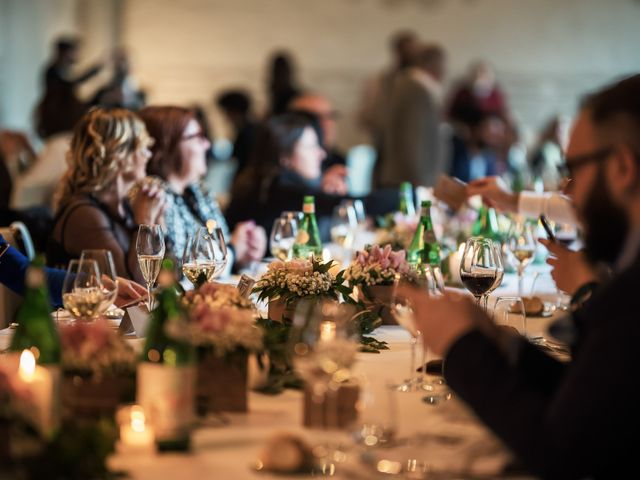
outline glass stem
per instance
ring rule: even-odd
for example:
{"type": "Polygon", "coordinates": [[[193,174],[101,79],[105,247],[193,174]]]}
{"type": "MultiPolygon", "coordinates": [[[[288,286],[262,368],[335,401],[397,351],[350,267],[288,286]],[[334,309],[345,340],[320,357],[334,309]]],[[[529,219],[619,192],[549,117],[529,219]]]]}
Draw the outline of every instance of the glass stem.
{"type": "Polygon", "coordinates": [[[487,294],[483,295],[483,297],[484,302],[483,303],[483,307],[486,313],[487,310],[488,312],[488,300],[489,296],[489,295],[487,294]]]}
{"type": "Polygon", "coordinates": [[[419,341],[421,345],[421,361],[419,370],[420,370],[417,374],[417,383],[421,385],[425,382],[424,381],[426,370],[426,345],[425,347],[422,332],[418,331],[417,341],[419,341]]]}
{"type": "Polygon", "coordinates": [[[482,296],[475,296],[476,304],[478,307],[482,306],[480,305],[482,297],[482,296]]]}
{"type": "Polygon", "coordinates": [[[518,296],[522,298],[523,294],[524,287],[523,282],[524,284],[524,269],[521,264],[518,267],[518,296]]]}
{"type": "Polygon", "coordinates": [[[153,307],[152,303],[151,288],[151,284],[147,282],[147,286],[148,302],[147,300],[148,308],[149,312],[151,312],[153,307]]]}
{"type": "Polygon", "coordinates": [[[411,345],[410,367],[410,371],[408,379],[408,383],[410,384],[414,383],[415,377],[415,353],[417,341],[417,337],[416,337],[412,335],[410,343],[411,345]]]}

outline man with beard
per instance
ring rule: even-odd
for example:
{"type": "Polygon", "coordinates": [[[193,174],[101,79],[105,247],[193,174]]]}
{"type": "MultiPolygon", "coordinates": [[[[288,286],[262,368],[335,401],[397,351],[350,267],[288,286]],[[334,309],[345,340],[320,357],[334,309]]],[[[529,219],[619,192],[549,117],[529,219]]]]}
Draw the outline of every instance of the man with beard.
{"type": "Polygon", "coordinates": [[[622,472],[636,470],[636,436],[640,428],[640,380],[635,367],[640,364],[640,323],[638,317],[640,298],[637,294],[640,273],[640,75],[635,75],[586,98],[572,133],[566,161],[572,182],[567,192],[572,196],[577,216],[585,231],[586,255],[594,262],[605,262],[613,268],[614,275],[572,314],[572,360],[568,363],[559,362],[522,338],[496,327],[482,310],[476,308],[467,296],[451,293],[435,299],[407,287],[397,292],[410,298],[426,345],[445,358],[444,374],[448,384],[505,443],[529,471],[544,478],[623,478],[622,472]]]}

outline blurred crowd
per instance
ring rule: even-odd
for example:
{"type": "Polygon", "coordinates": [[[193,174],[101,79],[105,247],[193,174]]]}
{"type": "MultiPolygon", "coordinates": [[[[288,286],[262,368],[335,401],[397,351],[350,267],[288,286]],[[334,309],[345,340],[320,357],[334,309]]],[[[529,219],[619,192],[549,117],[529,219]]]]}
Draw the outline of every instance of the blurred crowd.
{"type": "MultiPolygon", "coordinates": [[[[25,132],[0,130],[0,181],[0,226],[20,219],[29,227],[37,250],[46,251],[49,263],[60,266],[87,248],[108,248],[115,252],[119,275],[140,280],[140,274],[131,247],[138,223],[163,223],[169,254],[179,259],[190,231],[212,219],[222,227],[238,269],[264,257],[270,227],[282,211],[299,210],[305,194],[316,195],[316,209],[322,236],[328,240],[330,214],[342,200],[352,198],[346,155],[337,145],[339,111],[323,93],[305,87],[298,82],[295,61],[287,51],[276,52],[269,61],[267,108],[259,115],[249,92],[239,86],[218,93],[214,102],[233,132],[231,157],[235,170],[223,203],[207,189],[207,181],[216,162],[214,134],[207,119],[206,105],[147,105],[146,96],[133,77],[126,50],[118,48],[81,73],[76,69],[81,43],[77,38],[61,38],[55,43],[52,58],[42,73],[42,96],[34,110],[34,127],[43,145],[36,151],[25,132]],[[78,97],[78,87],[104,70],[111,72],[111,78],[87,99],[78,97]]],[[[372,191],[361,198],[371,218],[397,210],[399,184],[406,181],[431,188],[441,174],[447,173],[465,182],[495,174],[504,177],[513,189],[556,190],[559,183],[566,123],[560,116],[551,120],[532,147],[527,151],[493,67],[486,61],[473,62],[467,74],[446,91],[447,55],[443,46],[422,41],[414,32],[400,31],[390,39],[393,63],[383,71],[373,74],[364,86],[357,115],[358,124],[367,132],[375,152],[372,191]]]]}

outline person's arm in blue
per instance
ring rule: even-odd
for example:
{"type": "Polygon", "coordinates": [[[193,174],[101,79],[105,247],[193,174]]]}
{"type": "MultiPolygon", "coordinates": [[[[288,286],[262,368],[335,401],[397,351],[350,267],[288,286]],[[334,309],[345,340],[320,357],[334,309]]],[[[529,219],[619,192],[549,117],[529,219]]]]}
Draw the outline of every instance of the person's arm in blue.
{"type": "MultiPolygon", "coordinates": [[[[30,263],[29,259],[16,249],[10,246],[7,250],[0,258],[0,283],[4,285],[19,295],[23,296],[25,288],[25,279],[26,271],[30,263]]],[[[57,307],[62,305],[62,287],[66,272],[62,270],[47,267],[45,270],[50,297],[53,306],[57,307]]],[[[7,243],[0,234],[0,248],[7,243]]]]}

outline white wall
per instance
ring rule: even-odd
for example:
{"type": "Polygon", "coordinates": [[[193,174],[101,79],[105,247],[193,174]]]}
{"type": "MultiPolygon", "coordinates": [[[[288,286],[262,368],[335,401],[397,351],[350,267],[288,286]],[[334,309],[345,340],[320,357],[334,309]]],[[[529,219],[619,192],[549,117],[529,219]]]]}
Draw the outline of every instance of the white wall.
{"type": "Polygon", "coordinates": [[[640,70],[640,55],[636,52],[640,43],[640,0],[171,0],[0,0],[0,126],[26,129],[31,125],[31,113],[38,97],[42,68],[49,54],[50,41],[60,33],[79,32],[85,39],[85,64],[122,40],[131,48],[135,73],[154,103],[203,103],[210,107],[218,134],[225,130],[211,102],[214,94],[225,87],[245,86],[254,93],[259,109],[264,105],[264,76],[268,54],[277,47],[289,47],[297,57],[302,84],[328,95],[342,112],[340,142],[346,146],[364,139],[352,120],[363,82],[369,75],[387,65],[387,39],[398,28],[412,28],[426,40],[440,41],[449,51],[451,77],[460,74],[472,59],[487,58],[495,64],[517,117],[529,128],[536,128],[555,111],[572,114],[578,95],[619,75],[640,70]]]}
{"type": "MultiPolygon", "coordinates": [[[[328,95],[345,115],[341,122],[341,144],[349,145],[363,139],[354,126],[353,116],[363,82],[367,76],[384,66],[388,60],[386,43],[391,33],[401,28],[412,28],[426,40],[437,40],[448,49],[452,76],[460,74],[472,60],[481,57],[493,61],[509,96],[516,115],[528,128],[537,128],[554,112],[572,113],[579,95],[621,74],[640,70],[638,47],[640,43],[640,2],[634,0],[246,0],[124,0],[123,39],[132,47],[137,77],[149,90],[151,101],[155,103],[179,103],[204,102],[216,116],[211,103],[213,94],[223,88],[238,85],[249,88],[255,95],[259,106],[264,105],[264,77],[267,56],[276,47],[289,47],[297,57],[303,85],[328,95]]],[[[221,131],[221,123],[215,117],[217,130],[221,131]]]]}

